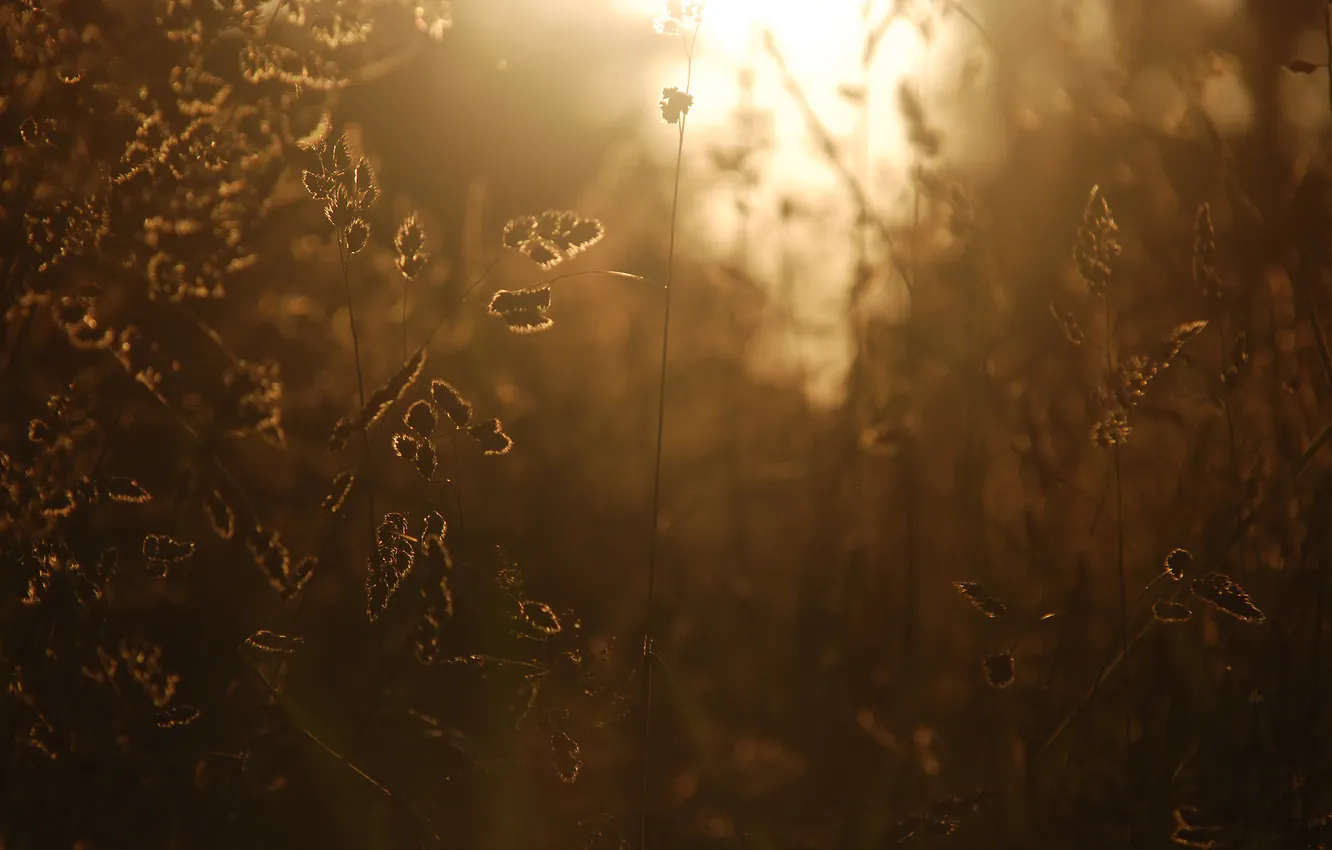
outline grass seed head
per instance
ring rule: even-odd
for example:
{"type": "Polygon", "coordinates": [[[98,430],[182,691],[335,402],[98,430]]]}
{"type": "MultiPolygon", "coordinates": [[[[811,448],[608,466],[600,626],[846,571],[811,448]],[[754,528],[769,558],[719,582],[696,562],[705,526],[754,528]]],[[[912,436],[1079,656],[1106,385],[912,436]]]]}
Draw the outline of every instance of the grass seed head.
{"type": "Polygon", "coordinates": [[[662,94],[659,104],[660,113],[664,122],[671,125],[679,125],[688,113],[694,102],[694,97],[689,93],[681,91],[676,87],[667,87],[662,89],[662,94]]]}
{"type": "Polygon", "coordinates": [[[1174,623],[1187,622],[1191,616],[1191,610],[1184,604],[1167,600],[1159,600],[1152,606],[1153,618],[1159,622],[1174,623]]]}
{"type": "Polygon", "coordinates": [[[1216,267],[1216,253],[1215,234],[1209,205],[1205,202],[1199,206],[1195,219],[1192,270],[1194,280],[1208,299],[1220,299],[1223,294],[1221,280],[1216,267]]]}
{"type": "Polygon", "coordinates": [[[411,462],[416,462],[421,443],[420,439],[416,434],[405,432],[394,433],[391,439],[391,448],[397,456],[411,462]]]}
{"type": "Polygon", "coordinates": [[[349,470],[337,473],[332,481],[329,491],[322,501],[321,506],[332,513],[338,513],[344,506],[347,498],[351,492],[355,482],[355,474],[349,470]]]}
{"type": "Polygon", "coordinates": [[[973,581],[955,581],[952,586],[959,592],[978,610],[990,618],[995,618],[1007,611],[1007,606],[1000,600],[992,594],[980,583],[973,581]]]}
{"type": "Polygon", "coordinates": [[[442,379],[433,379],[430,386],[430,396],[436,407],[445,414],[456,428],[464,428],[469,424],[472,412],[472,406],[453,385],[442,379]]]}
{"type": "Polygon", "coordinates": [[[415,459],[415,468],[422,478],[428,481],[432,479],[436,469],[437,461],[435,447],[431,439],[427,437],[421,439],[415,459]]]}
{"type": "Polygon", "coordinates": [[[1007,651],[987,657],[982,664],[988,684],[999,689],[1005,688],[1013,683],[1015,676],[1015,662],[1012,653],[1007,651]]]}
{"type": "Polygon", "coordinates": [[[1250,599],[1247,593],[1230,577],[1217,571],[1193,579],[1190,588],[1193,594],[1211,603],[1219,610],[1243,622],[1259,624],[1265,621],[1265,615],[1250,599]]]}
{"type": "Polygon", "coordinates": [[[235,513],[220,491],[215,489],[205,496],[203,504],[206,517],[215,534],[223,540],[229,540],[234,536],[235,528],[235,513]]]}
{"type": "Polygon", "coordinates": [[[1182,580],[1193,562],[1193,557],[1190,552],[1182,548],[1175,548],[1168,553],[1164,562],[1165,569],[1175,581],[1182,580]]]}
{"type": "Polygon", "coordinates": [[[490,455],[499,455],[506,454],[512,448],[512,440],[503,431],[501,422],[497,419],[489,419],[467,428],[468,434],[479,443],[485,454],[490,455]]]}
{"type": "Polygon", "coordinates": [[[1120,256],[1121,248],[1116,238],[1117,228],[1109,205],[1101,193],[1099,186],[1093,186],[1083,213],[1082,221],[1077,231],[1074,258],[1081,276],[1090,293],[1103,298],[1112,279],[1114,261],[1120,256]]]}

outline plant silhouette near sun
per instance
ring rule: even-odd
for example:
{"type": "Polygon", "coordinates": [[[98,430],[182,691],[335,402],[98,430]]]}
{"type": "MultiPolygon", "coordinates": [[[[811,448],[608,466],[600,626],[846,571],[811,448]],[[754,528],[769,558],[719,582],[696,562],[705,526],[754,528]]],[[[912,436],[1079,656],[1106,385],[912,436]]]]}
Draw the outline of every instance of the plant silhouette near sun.
{"type": "MultiPolygon", "coordinates": [[[[508,221],[503,232],[503,247],[525,255],[544,270],[549,270],[585,251],[603,238],[604,228],[599,220],[584,217],[567,210],[547,210],[537,216],[525,215],[508,221]]],[[[494,293],[488,307],[489,314],[502,318],[510,330],[516,333],[532,333],[549,329],[554,321],[547,315],[551,302],[551,289],[548,282],[530,288],[515,290],[500,290],[494,293]]]]}

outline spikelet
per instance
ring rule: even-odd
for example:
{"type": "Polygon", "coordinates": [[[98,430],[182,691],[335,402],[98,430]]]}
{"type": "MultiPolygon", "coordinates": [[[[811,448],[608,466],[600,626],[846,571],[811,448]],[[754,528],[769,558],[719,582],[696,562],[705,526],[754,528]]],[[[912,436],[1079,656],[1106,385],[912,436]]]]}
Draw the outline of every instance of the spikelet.
{"type": "Polygon", "coordinates": [[[415,467],[419,475],[427,481],[432,480],[437,465],[437,461],[434,443],[428,438],[421,440],[415,459],[415,467]]]}
{"type": "Polygon", "coordinates": [[[1193,594],[1211,603],[1219,610],[1243,622],[1258,624],[1264,622],[1265,615],[1250,599],[1245,591],[1230,577],[1221,573],[1214,572],[1193,579],[1190,589],[1193,594]]]}
{"type": "Polygon", "coordinates": [[[423,437],[429,437],[434,431],[438,422],[438,415],[433,405],[425,400],[419,400],[409,407],[403,418],[404,423],[410,430],[423,437]]]}
{"type": "Polygon", "coordinates": [[[1005,688],[1013,683],[1015,675],[1015,665],[1013,655],[1009,652],[1003,652],[988,657],[984,660],[983,667],[988,684],[999,689],[1005,688]]]}
{"type": "Polygon", "coordinates": [[[430,395],[435,406],[445,414],[456,428],[464,428],[469,424],[472,412],[472,405],[464,399],[460,392],[444,379],[433,379],[430,386],[430,395]]]}
{"type": "Polygon", "coordinates": [[[344,506],[353,488],[355,481],[355,475],[350,469],[339,473],[333,478],[329,491],[321,503],[322,508],[333,513],[339,512],[344,506]]]}
{"type": "Polygon", "coordinates": [[[376,622],[386,609],[390,600],[411,568],[412,560],[407,550],[380,547],[368,560],[366,583],[367,605],[367,616],[370,622],[376,622]]]}
{"type": "Polygon", "coordinates": [[[553,247],[563,259],[569,259],[586,250],[601,240],[604,235],[604,228],[601,222],[595,219],[581,217],[577,213],[566,210],[546,210],[538,217],[536,225],[536,237],[553,247]]]}
{"type": "Polygon", "coordinates": [[[1198,336],[1204,331],[1208,324],[1207,320],[1194,320],[1180,324],[1173,329],[1171,335],[1167,339],[1164,346],[1164,358],[1166,365],[1178,355],[1185,344],[1198,336]]]}
{"type": "Polygon", "coordinates": [[[215,489],[205,496],[203,503],[205,516],[214,532],[220,539],[229,540],[234,536],[235,528],[235,513],[220,491],[215,489]]]}
{"type": "Polygon", "coordinates": [[[654,18],[653,28],[656,33],[666,35],[683,35],[685,28],[696,28],[701,21],[703,6],[702,0],[667,0],[661,13],[654,18]]]}
{"type": "Polygon", "coordinates": [[[544,635],[551,636],[558,634],[562,631],[562,623],[554,611],[548,604],[534,600],[527,600],[519,603],[519,612],[525,623],[532,629],[544,635]]]}
{"type": "Polygon", "coordinates": [[[1172,623],[1187,622],[1191,617],[1191,611],[1185,604],[1166,600],[1158,600],[1153,606],[1153,618],[1160,622],[1172,623]]]}
{"type": "Polygon", "coordinates": [[[358,253],[366,246],[370,232],[370,225],[361,218],[356,218],[345,228],[344,237],[349,255],[358,253]]]}
{"type": "Polygon", "coordinates": [[[1193,279],[1208,299],[1220,299],[1223,295],[1223,288],[1216,264],[1216,253],[1215,234],[1209,205],[1205,202],[1199,206],[1195,221],[1192,266],[1193,279]]]}
{"type": "Polygon", "coordinates": [[[421,530],[421,557],[425,559],[426,566],[435,566],[443,570],[453,569],[453,558],[449,556],[449,550],[444,544],[444,539],[450,527],[444,520],[444,515],[437,510],[433,510],[425,516],[424,526],[421,530]]]}
{"type": "Polygon", "coordinates": [[[1116,238],[1117,228],[1111,211],[1098,186],[1093,186],[1083,213],[1082,224],[1078,227],[1074,256],[1079,272],[1089,292],[1098,297],[1104,296],[1112,278],[1112,267],[1121,250],[1116,238]]]}
{"type": "Polygon", "coordinates": [[[1067,339],[1073,344],[1077,345],[1082,343],[1084,339],[1084,333],[1072,312],[1060,308],[1051,301],[1049,307],[1052,315],[1067,339]]]}
{"type": "Polygon", "coordinates": [[[546,314],[551,302],[551,287],[543,286],[530,289],[512,291],[508,290],[500,290],[495,293],[488,307],[488,313],[502,318],[511,331],[518,333],[531,333],[549,329],[554,323],[546,314]]]}
{"type": "Polygon", "coordinates": [[[1218,827],[1204,825],[1199,822],[1197,811],[1191,807],[1182,806],[1174,809],[1172,813],[1175,824],[1171,837],[1173,843],[1202,850],[1210,850],[1216,846],[1222,830],[1218,827]]]}
{"type": "Polygon", "coordinates": [[[691,93],[684,92],[675,87],[667,87],[662,89],[662,94],[659,103],[659,108],[663,122],[672,125],[679,125],[688,113],[694,102],[694,98],[691,93]]]}
{"type": "Polygon", "coordinates": [[[421,440],[417,435],[405,432],[394,433],[391,439],[391,448],[397,456],[411,462],[416,462],[421,446],[421,440]]]}
{"type": "Polygon", "coordinates": [[[506,223],[502,236],[502,244],[507,248],[523,253],[544,269],[550,269],[589,248],[604,236],[604,228],[599,220],[581,217],[573,211],[551,209],[543,212],[538,216],[524,215],[510,220],[506,223]]]}
{"type": "Polygon", "coordinates": [[[312,199],[328,201],[337,187],[337,181],[330,175],[320,172],[305,170],[302,176],[303,184],[312,199]]]}
{"type": "Polygon", "coordinates": [[[162,648],[145,639],[122,639],[119,649],[119,656],[131,676],[157,708],[165,708],[173,698],[180,680],[177,674],[167,672],[162,665],[162,648]]]}
{"type": "Polygon", "coordinates": [[[1128,423],[1127,416],[1122,410],[1109,410],[1093,425],[1091,436],[1093,444],[1101,448],[1108,448],[1123,444],[1131,432],[1131,428],[1128,423]]]}
{"type": "Polygon", "coordinates": [[[1175,548],[1170,551],[1165,558],[1164,567],[1171,577],[1177,581],[1183,579],[1193,560],[1192,554],[1187,550],[1180,548],[1175,548]]]}
{"type": "Polygon", "coordinates": [[[318,557],[309,554],[288,568],[284,573],[283,587],[280,592],[283,598],[290,600],[300,593],[312,577],[318,565],[318,557]]]}
{"type": "Polygon", "coordinates": [[[290,567],[290,553],[287,547],[282,543],[279,532],[266,530],[257,526],[247,533],[245,542],[255,565],[264,575],[272,588],[282,594],[285,590],[290,567]]]}
{"type": "Polygon", "coordinates": [[[41,511],[44,516],[51,517],[66,517],[71,515],[76,507],[76,503],[72,492],[68,490],[62,490],[45,494],[42,499],[41,506],[41,511]]]}
{"type": "Polygon", "coordinates": [[[389,602],[403,580],[411,571],[415,562],[415,547],[406,539],[407,529],[406,519],[401,513],[391,512],[385,515],[376,533],[376,552],[369,558],[366,578],[367,616],[371,622],[376,622],[386,609],[389,602]]]}
{"type": "Polygon", "coordinates": [[[182,542],[163,534],[150,534],[145,536],[142,545],[142,553],[146,560],[150,574],[165,578],[171,566],[181,563],[193,554],[195,548],[193,542],[182,542]]]}
{"type": "Polygon", "coordinates": [[[443,632],[446,621],[454,615],[454,601],[450,585],[446,576],[441,574],[438,581],[428,581],[422,586],[421,594],[426,603],[426,607],[416,627],[415,654],[419,662],[427,666],[436,664],[443,660],[443,632]]]}
{"type": "Polygon", "coordinates": [[[56,432],[46,421],[37,418],[30,420],[28,431],[28,439],[34,443],[48,446],[54,443],[56,439],[56,432]]]}
{"type": "Polygon", "coordinates": [[[1006,612],[1007,606],[1000,600],[989,592],[982,584],[972,581],[955,581],[952,586],[959,592],[977,609],[988,617],[994,618],[1006,612]]]}
{"type": "Polygon", "coordinates": [[[114,501],[133,503],[145,503],[151,501],[152,497],[144,488],[131,478],[120,476],[103,479],[98,483],[97,490],[100,495],[114,501]]]}
{"type": "Polygon", "coordinates": [[[424,366],[426,358],[426,351],[424,347],[412,354],[394,376],[374,391],[359,414],[358,427],[369,429],[386,413],[389,408],[407,392],[419,376],[424,366]]]}
{"type": "Polygon", "coordinates": [[[447,532],[447,523],[443,515],[436,511],[432,511],[423,517],[423,530],[421,539],[425,541],[433,537],[442,540],[447,532]]]}
{"type": "Polygon", "coordinates": [[[295,652],[304,642],[304,638],[297,636],[290,636],[281,634],[264,629],[260,629],[246,639],[245,644],[254,649],[264,652],[278,654],[289,654],[295,652]]]}
{"type": "Polygon", "coordinates": [[[551,739],[552,767],[557,779],[564,784],[574,784],[580,775],[583,764],[580,745],[564,731],[552,723],[551,739]]]}
{"type": "Polygon", "coordinates": [[[467,434],[479,443],[485,454],[490,455],[504,455],[512,448],[512,440],[503,432],[501,422],[497,419],[489,419],[467,428],[467,434]]]}
{"type": "Polygon", "coordinates": [[[429,255],[424,251],[425,235],[414,212],[402,222],[395,237],[394,243],[397,254],[396,264],[401,274],[408,279],[414,279],[426,264],[429,255]]]}
{"type": "Polygon", "coordinates": [[[156,725],[160,728],[172,728],[189,725],[196,721],[201,714],[196,707],[187,705],[173,705],[158,711],[156,717],[156,725]]]}

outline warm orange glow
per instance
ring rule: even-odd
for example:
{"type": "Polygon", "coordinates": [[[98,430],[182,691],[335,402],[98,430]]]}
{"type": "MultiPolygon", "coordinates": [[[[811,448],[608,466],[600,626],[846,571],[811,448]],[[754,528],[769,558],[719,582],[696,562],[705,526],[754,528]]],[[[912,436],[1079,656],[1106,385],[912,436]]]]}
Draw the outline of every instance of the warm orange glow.
{"type": "MultiPolygon", "coordinates": [[[[763,40],[768,32],[818,120],[837,143],[842,161],[856,176],[882,217],[900,220],[910,210],[909,174],[915,158],[897,102],[898,87],[906,80],[928,100],[932,76],[947,68],[958,51],[952,37],[941,37],[936,25],[933,44],[926,44],[919,25],[933,17],[928,4],[920,3],[886,27],[868,68],[861,65],[867,33],[887,14],[893,3],[843,0],[815,4],[805,0],[709,0],[695,47],[691,85],[695,100],[688,122],[686,159],[695,163],[694,174],[706,168],[705,151],[734,149],[742,138],[736,124],[736,111],[746,106],[761,115],[764,146],[750,160],[757,183],[743,190],[748,213],[737,212],[737,185],[725,180],[694,186],[685,224],[693,250],[745,266],[753,276],[772,287],[801,326],[785,326],[754,355],[755,363],[768,370],[804,372],[811,393],[831,402],[842,384],[849,350],[844,306],[856,259],[854,205],[844,179],[818,144],[763,40]],[[798,199],[798,214],[785,221],[780,217],[784,199],[798,199]],[[741,81],[747,77],[751,87],[747,96],[741,81]]],[[[654,78],[661,85],[684,85],[686,64],[683,52],[665,57],[654,78]]],[[[620,0],[632,14],[642,14],[646,27],[662,5],[656,0],[620,0]]],[[[673,153],[674,134],[661,133],[662,154],[673,153]]]]}

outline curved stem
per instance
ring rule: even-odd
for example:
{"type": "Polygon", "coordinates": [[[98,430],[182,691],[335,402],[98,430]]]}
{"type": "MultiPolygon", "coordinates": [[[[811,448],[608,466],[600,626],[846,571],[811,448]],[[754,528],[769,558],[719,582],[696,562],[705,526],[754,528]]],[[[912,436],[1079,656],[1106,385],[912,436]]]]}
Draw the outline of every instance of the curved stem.
{"type": "MultiPolygon", "coordinates": [[[[548,285],[558,281],[581,276],[599,275],[639,281],[650,281],[650,278],[640,275],[614,270],[579,270],[560,274],[540,281],[538,285],[548,285]]],[[[663,289],[668,287],[664,284],[663,289]]]]}

